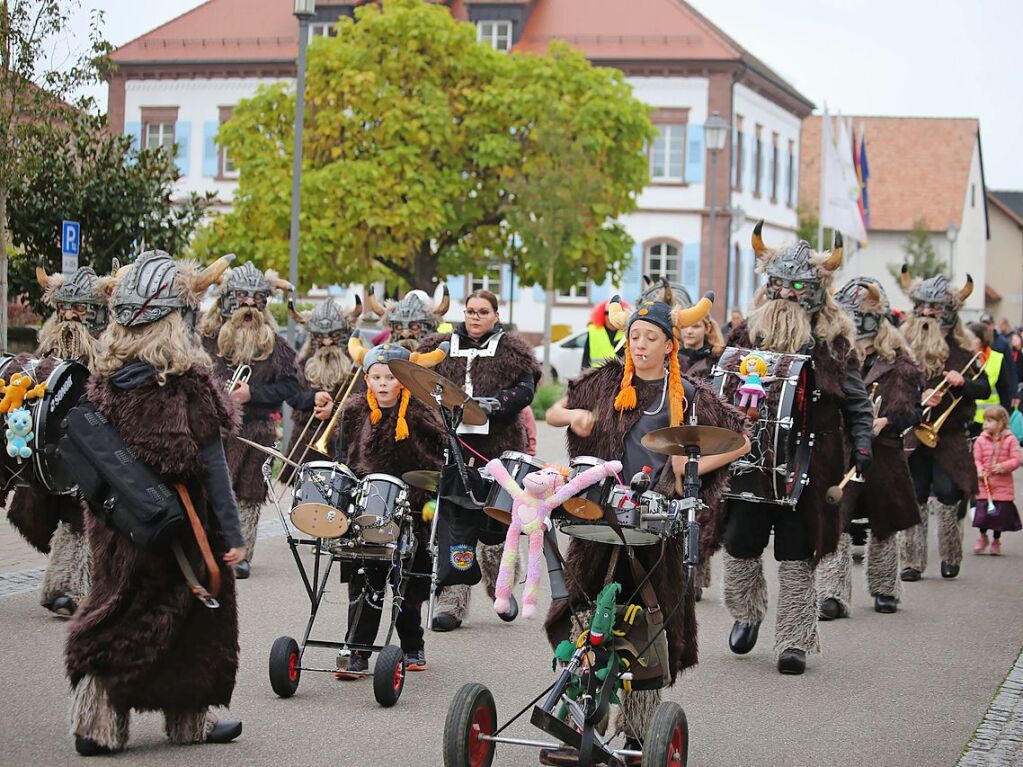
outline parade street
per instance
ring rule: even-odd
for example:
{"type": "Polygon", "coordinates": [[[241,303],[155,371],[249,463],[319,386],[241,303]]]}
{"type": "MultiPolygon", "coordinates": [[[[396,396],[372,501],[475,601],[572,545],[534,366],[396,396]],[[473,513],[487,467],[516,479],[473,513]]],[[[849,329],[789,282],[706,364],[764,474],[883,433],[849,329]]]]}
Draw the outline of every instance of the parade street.
{"type": "MultiPolygon", "coordinates": [[[[775,567],[768,567],[772,606],[755,650],[744,658],[730,654],[725,640],[732,621],[721,604],[719,559],[715,559],[714,585],[698,606],[700,663],[667,694],[684,705],[690,726],[692,765],[954,765],[1020,652],[1019,637],[1023,632],[1023,593],[1017,588],[1023,557],[1013,538],[1002,558],[966,556],[959,579],[940,580],[932,532],[931,568],[922,582],[907,585],[902,607],[896,615],[878,615],[866,596],[863,566],[856,565],[853,618],[820,625],[824,654],[810,657],[806,674],[796,678],[777,674],[772,653],[775,567]]],[[[95,758],[96,764],[187,765],[209,762],[244,765],[382,765],[432,767],[442,764],[441,741],[447,707],[458,688],[469,680],[484,683],[494,692],[500,722],[524,706],[552,681],[549,650],[538,619],[501,623],[486,603],[481,586],[476,589],[469,623],[450,634],[427,633],[426,650],[431,670],[408,675],[403,695],[394,709],[383,709],[374,702],[371,681],[341,682],[324,673],[304,673],[295,698],[279,699],[270,688],[267,672],[269,647],[279,635],[301,636],[309,605],[283,536],[262,538],[250,581],[239,583],[241,664],[230,714],[244,722],[242,738],[228,746],[167,747],[158,714],[134,716],[128,751],[111,759],[95,758]]],[[[5,681],[0,712],[0,766],[78,764],[67,722],[68,685],[63,673],[62,646],[66,626],[38,605],[35,591],[0,598],[0,670],[5,681]]],[[[344,591],[332,584],[316,627],[319,638],[337,639],[342,631],[344,591]]],[[[494,765],[536,765],[537,749],[499,744],[494,765]]],[[[564,460],[561,433],[541,424],[539,453],[547,459],[564,460]]],[[[332,668],[334,651],[312,648],[305,662],[332,668]]],[[[526,739],[545,739],[524,717],[509,732],[526,739]]],[[[17,542],[5,520],[2,533],[7,547],[17,542]]],[[[984,764],[1018,764],[1010,755],[984,764]]],[[[264,532],[272,531],[271,514],[264,510],[264,532]]]]}

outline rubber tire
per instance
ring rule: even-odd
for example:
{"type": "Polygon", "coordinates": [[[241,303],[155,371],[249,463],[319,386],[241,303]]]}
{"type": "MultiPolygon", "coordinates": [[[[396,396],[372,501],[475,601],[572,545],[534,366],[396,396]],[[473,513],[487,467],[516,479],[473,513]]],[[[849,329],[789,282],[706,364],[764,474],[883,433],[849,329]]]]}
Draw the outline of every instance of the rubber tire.
{"type": "Polygon", "coordinates": [[[459,689],[448,709],[443,732],[443,767],[490,767],[494,758],[496,744],[488,742],[489,750],[481,755],[478,751],[474,762],[472,751],[472,725],[477,711],[482,707],[487,710],[493,731],[497,729],[497,720],[496,707],[492,693],[484,685],[477,683],[467,683],[459,689]]]}
{"type": "Polygon", "coordinates": [[[375,699],[383,707],[391,707],[395,705],[400,697],[404,684],[406,672],[404,665],[404,654],[400,647],[392,645],[386,645],[378,655],[373,672],[373,686],[375,699]],[[399,680],[396,685],[395,679],[399,680]]]}
{"type": "Polygon", "coordinates": [[[300,683],[301,673],[300,663],[301,657],[298,644],[294,638],[287,636],[280,636],[273,642],[269,658],[269,676],[272,689],[279,697],[288,698],[294,695],[300,683]]]}
{"type": "Polygon", "coordinates": [[[683,767],[687,764],[689,739],[688,723],[683,708],[675,702],[663,701],[656,708],[646,729],[642,754],[641,767],[665,767],[677,765],[683,767]],[[681,727],[682,739],[682,762],[669,762],[669,752],[673,735],[677,727],[681,727]]]}

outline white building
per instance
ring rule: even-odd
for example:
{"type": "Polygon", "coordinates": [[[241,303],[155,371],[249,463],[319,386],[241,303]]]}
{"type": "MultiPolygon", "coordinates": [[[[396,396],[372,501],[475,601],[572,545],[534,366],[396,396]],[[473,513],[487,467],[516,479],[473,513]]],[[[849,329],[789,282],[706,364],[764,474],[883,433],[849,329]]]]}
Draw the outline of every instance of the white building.
{"type": "MultiPolygon", "coordinates": [[[[801,122],[814,105],[682,0],[545,0],[492,2],[448,0],[452,15],[476,24],[481,42],[499,48],[543,53],[551,39],[562,39],[582,50],[594,64],[621,68],[639,98],[651,106],[659,135],[649,150],[651,179],[639,198],[639,208],[623,221],[636,242],[633,261],[619,286],[584,282],[556,299],[553,321],[579,328],[585,325],[590,306],[618,291],[629,301],[638,296],[643,273],[683,283],[693,296],[715,289],[718,317],[730,306],[745,306],[755,284],[750,236],[755,220],[766,219],[765,236],[770,242],[791,238],[795,229],[801,122]],[[715,110],[732,125],[732,139],[717,156],[716,200],[711,200],[710,170],[715,164],[703,141],[703,124],[715,110]],[[717,208],[713,255],[710,251],[710,205],[717,208]]],[[[120,68],[110,81],[110,120],[112,129],[129,133],[148,146],[177,144],[183,191],[216,191],[222,208],[229,208],[238,173],[212,138],[240,100],[252,95],[259,85],[294,77],[298,27],[289,0],[212,0],[119,48],[112,56],[120,68]]],[[[486,287],[501,295],[503,316],[528,333],[542,330],[544,294],[540,288],[520,288],[505,265],[482,265],[474,274],[447,278],[452,295],[457,300],[476,287],[486,287]]],[[[329,35],[332,22],[353,12],[354,0],[319,1],[311,33],[329,35]]]]}

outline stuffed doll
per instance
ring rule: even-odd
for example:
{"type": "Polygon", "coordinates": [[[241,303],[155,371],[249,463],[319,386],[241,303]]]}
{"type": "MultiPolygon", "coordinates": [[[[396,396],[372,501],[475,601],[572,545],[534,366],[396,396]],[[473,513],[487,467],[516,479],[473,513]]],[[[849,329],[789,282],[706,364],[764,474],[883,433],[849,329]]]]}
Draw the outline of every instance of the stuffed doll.
{"type": "Polygon", "coordinates": [[[493,606],[500,615],[509,612],[520,533],[529,535],[529,554],[524,596],[523,615],[528,618],[535,614],[540,582],[544,532],[550,528],[549,514],[565,501],[593,485],[622,470],[621,461],[611,461],[589,468],[562,486],[565,477],[556,469],[548,468],[525,475],[521,489],[498,458],[487,463],[488,472],[513,498],[512,518],[506,538],[495,590],[496,598],[493,606]]]}
{"type": "Polygon", "coordinates": [[[5,433],[8,455],[20,459],[27,459],[31,457],[33,452],[29,444],[33,437],[33,421],[31,413],[26,408],[17,408],[6,415],[7,428],[5,433]]]}
{"type": "Polygon", "coordinates": [[[0,402],[0,413],[9,413],[22,407],[25,400],[35,399],[43,396],[46,390],[46,381],[34,387],[32,380],[29,376],[22,373],[15,373],[8,384],[4,385],[3,380],[0,378],[0,390],[3,394],[3,398],[0,402]]]}

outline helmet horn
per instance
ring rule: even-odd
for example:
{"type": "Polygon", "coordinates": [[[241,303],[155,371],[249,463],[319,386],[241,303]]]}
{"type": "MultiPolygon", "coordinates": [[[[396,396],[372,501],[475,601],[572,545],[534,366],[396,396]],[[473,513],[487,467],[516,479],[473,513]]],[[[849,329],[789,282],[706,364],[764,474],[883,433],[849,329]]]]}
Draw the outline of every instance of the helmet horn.
{"type": "Polygon", "coordinates": [[[354,296],[355,304],[352,310],[349,311],[348,316],[349,322],[354,323],[362,315],[364,308],[360,295],[356,293],[354,296]]]}
{"type": "Polygon", "coordinates": [[[376,297],[375,293],[372,289],[367,293],[366,302],[371,312],[376,315],[382,318],[386,315],[386,311],[379,301],[376,297]]]}
{"type": "Polygon", "coordinates": [[[907,264],[903,264],[900,274],[900,283],[904,291],[908,293],[912,285],[912,276],[907,264]]]}
{"type": "Polygon", "coordinates": [[[974,282],[972,276],[967,272],[966,278],[966,282],[963,287],[958,293],[956,298],[959,303],[963,303],[972,294],[974,287],[974,282]]]}
{"type": "Polygon", "coordinates": [[[841,233],[835,229],[833,247],[830,255],[822,266],[829,271],[833,272],[840,268],[842,264],[844,247],[841,233]]]}
{"type": "Polygon", "coordinates": [[[607,305],[608,317],[608,324],[614,329],[620,331],[625,329],[628,323],[628,316],[621,305],[621,299],[619,295],[615,295],[607,305]]]}
{"type": "Polygon", "coordinates": [[[437,301],[434,313],[438,318],[443,318],[450,306],[450,297],[449,290],[446,283],[442,283],[441,288],[442,295],[439,301],[437,301]]]}
{"type": "Polygon", "coordinates": [[[762,219],[755,225],[751,240],[756,257],[761,257],[766,254],[768,249],[762,238],[762,229],[765,221],[762,219]]]}
{"type": "Polygon", "coordinates": [[[302,325],[306,325],[310,317],[297,310],[293,296],[289,296],[288,303],[288,308],[289,314],[295,322],[302,325]]]}
{"type": "Polygon", "coordinates": [[[197,292],[201,293],[206,291],[209,286],[221,278],[236,256],[232,253],[221,257],[204,269],[197,277],[193,289],[197,292]]]}
{"type": "Polygon", "coordinates": [[[713,292],[709,291],[693,306],[687,309],[681,309],[674,313],[675,324],[679,328],[689,327],[703,321],[709,314],[713,306],[715,295],[713,292]]]}

